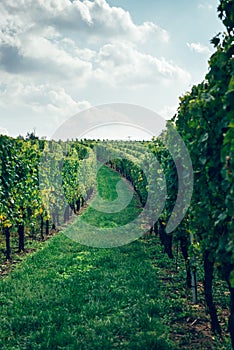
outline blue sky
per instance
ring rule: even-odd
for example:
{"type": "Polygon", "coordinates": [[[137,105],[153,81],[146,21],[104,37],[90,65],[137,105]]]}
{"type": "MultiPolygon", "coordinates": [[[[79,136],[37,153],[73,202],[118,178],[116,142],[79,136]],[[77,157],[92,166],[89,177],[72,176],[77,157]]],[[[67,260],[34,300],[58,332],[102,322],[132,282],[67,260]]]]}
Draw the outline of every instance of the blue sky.
{"type": "Polygon", "coordinates": [[[0,132],[15,136],[19,134],[24,135],[35,128],[38,135],[50,137],[61,123],[80,111],[96,105],[117,102],[137,104],[155,111],[165,118],[171,117],[178,107],[179,97],[204,78],[208,68],[207,62],[213,50],[209,40],[224,28],[217,15],[218,1],[214,0],[122,0],[118,1],[112,0],[72,1],[66,0],[1,0],[0,8],[0,132]]]}

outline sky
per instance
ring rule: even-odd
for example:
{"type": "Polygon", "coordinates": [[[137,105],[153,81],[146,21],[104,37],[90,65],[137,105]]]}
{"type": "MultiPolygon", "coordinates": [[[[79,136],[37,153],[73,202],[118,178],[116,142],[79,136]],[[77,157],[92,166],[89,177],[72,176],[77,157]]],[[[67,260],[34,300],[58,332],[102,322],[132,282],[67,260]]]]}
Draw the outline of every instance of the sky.
{"type": "Polygon", "coordinates": [[[88,108],[111,103],[124,103],[135,104],[152,110],[167,119],[173,116],[179,104],[179,97],[189,91],[193,85],[202,81],[208,69],[208,60],[214,50],[209,40],[224,28],[217,14],[218,1],[214,0],[89,0],[1,0],[0,5],[0,133],[12,136],[23,135],[34,130],[37,135],[50,138],[59,126],[75,114],[88,108]]]}

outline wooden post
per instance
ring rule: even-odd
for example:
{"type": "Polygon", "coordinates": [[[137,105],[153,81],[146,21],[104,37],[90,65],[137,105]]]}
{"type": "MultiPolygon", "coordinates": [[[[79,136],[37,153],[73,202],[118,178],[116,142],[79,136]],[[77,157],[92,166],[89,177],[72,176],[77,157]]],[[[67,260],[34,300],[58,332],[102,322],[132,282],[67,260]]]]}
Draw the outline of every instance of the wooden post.
{"type": "MultiPolygon", "coordinates": [[[[191,273],[191,277],[192,293],[193,303],[196,304],[198,303],[197,286],[197,282],[196,269],[193,268],[194,264],[195,266],[196,259],[194,255],[191,259],[192,264],[191,273]]],[[[191,245],[193,245],[194,237],[193,238],[193,233],[190,232],[190,241],[191,245]]]]}

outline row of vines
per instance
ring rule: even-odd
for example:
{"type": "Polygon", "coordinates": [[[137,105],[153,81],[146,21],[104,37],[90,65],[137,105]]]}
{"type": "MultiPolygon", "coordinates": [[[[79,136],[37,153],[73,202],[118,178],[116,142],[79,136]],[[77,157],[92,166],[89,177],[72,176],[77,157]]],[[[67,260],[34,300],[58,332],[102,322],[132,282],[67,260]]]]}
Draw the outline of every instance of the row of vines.
{"type": "Polygon", "coordinates": [[[95,180],[91,170],[95,169],[95,159],[92,157],[86,157],[91,148],[79,142],[72,142],[68,143],[40,140],[32,134],[25,139],[19,137],[15,139],[5,136],[0,136],[0,225],[6,241],[6,258],[10,260],[11,254],[11,232],[17,232],[18,236],[18,248],[19,252],[24,251],[24,238],[26,229],[33,238],[40,232],[40,238],[42,239],[49,234],[51,228],[54,229],[63,223],[68,221],[72,213],[78,212],[83,205],[88,196],[90,196],[95,180]],[[78,179],[82,177],[86,177],[80,184],[78,179]]]}
{"type": "MultiPolygon", "coordinates": [[[[173,259],[173,241],[178,248],[178,242],[185,261],[187,273],[187,286],[195,288],[196,274],[195,255],[199,255],[203,262],[204,278],[204,294],[211,321],[212,332],[222,335],[222,331],[213,297],[213,284],[214,274],[218,273],[221,279],[227,282],[230,292],[230,308],[229,327],[233,348],[234,346],[234,226],[233,222],[234,212],[233,198],[234,142],[234,68],[233,64],[234,4],[233,0],[221,0],[218,10],[219,15],[227,29],[226,33],[218,35],[211,41],[216,49],[209,62],[209,71],[201,84],[193,86],[192,90],[180,99],[180,103],[177,113],[168,125],[167,130],[158,138],[146,143],[125,143],[117,142],[99,148],[100,159],[108,157],[106,153],[110,152],[112,159],[108,164],[118,171],[130,181],[144,206],[151,191],[160,193],[159,183],[162,179],[159,173],[149,172],[150,177],[145,177],[142,167],[147,156],[146,145],[159,161],[166,179],[167,197],[163,211],[159,219],[151,229],[159,234],[167,254],[173,259]],[[178,169],[166,145],[169,137],[171,125],[178,130],[189,152],[193,165],[194,181],[192,201],[186,216],[174,232],[168,234],[165,228],[174,208],[178,191],[178,169]],[[149,186],[153,180],[154,186],[149,186]]],[[[152,217],[157,217],[157,203],[152,217]]],[[[179,154],[181,149],[175,144],[179,154]]],[[[197,289],[193,289],[194,295],[197,289]]]]}
{"type": "Polygon", "coordinates": [[[202,256],[204,269],[204,285],[205,297],[211,318],[211,325],[213,331],[221,334],[221,329],[212,295],[212,285],[215,268],[220,277],[228,283],[231,298],[230,305],[231,312],[229,322],[229,329],[231,333],[233,348],[234,346],[234,230],[233,219],[234,215],[233,196],[233,180],[234,160],[233,156],[234,146],[234,74],[234,63],[233,59],[234,49],[233,45],[234,23],[234,0],[221,0],[218,10],[219,15],[227,29],[226,33],[217,36],[211,40],[217,51],[211,56],[209,63],[209,71],[202,83],[193,87],[191,92],[182,97],[178,111],[174,118],[174,122],[189,151],[193,166],[194,176],[194,190],[188,218],[190,228],[202,256]]]}

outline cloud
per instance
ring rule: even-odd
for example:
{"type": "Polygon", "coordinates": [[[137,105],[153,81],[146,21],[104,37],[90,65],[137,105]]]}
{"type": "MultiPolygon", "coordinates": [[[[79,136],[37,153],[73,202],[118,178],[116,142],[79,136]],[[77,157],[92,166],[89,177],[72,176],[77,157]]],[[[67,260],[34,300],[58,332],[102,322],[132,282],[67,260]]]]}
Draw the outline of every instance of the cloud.
{"type": "Polygon", "coordinates": [[[205,10],[207,10],[211,11],[215,8],[214,7],[212,4],[206,3],[202,3],[198,4],[198,9],[205,10]]]}
{"type": "Polygon", "coordinates": [[[0,127],[0,135],[8,135],[8,132],[6,128],[0,127]]]}
{"type": "Polygon", "coordinates": [[[212,53],[210,49],[208,48],[210,47],[205,46],[198,42],[199,43],[187,43],[187,45],[191,51],[194,51],[200,54],[204,54],[209,55],[212,53]]]}
{"type": "Polygon", "coordinates": [[[10,106],[13,100],[15,106],[31,108],[35,112],[39,114],[46,114],[60,116],[70,116],[82,110],[90,107],[92,105],[87,101],[77,101],[72,98],[63,88],[57,87],[53,87],[48,84],[42,85],[44,84],[38,85],[28,83],[24,84],[21,82],[13,82],[11,81],[8,85],[6,84],[0,88],[1,106],[5,107],[10,106]]]}
{"type": "Polygon", "coordinates": [[[167,40],[167,33],[155,24],[147,21],[141,25],[134,25],[129,13],[121,8],[109,6],[105,0],[83,1],[75,1],[71,2],[66,0],[54,1],[36,0],[36,6],[31,6],[27,12],[25,6],[31,4],[31,0],[23,0],[16,6],[15,2],[5,0],[4,12],[11,10],[11,14],[8,13],[9,21],[4,17],[5,25],[9,27],[7,31],[1,31],[0,38],[0,69],[12,75],[21,75],[23,79],[27,76],[45,84],[52,81],[63,86],[69,82],[74,85],[84,86],[94,80],[113,86],[124,84],[128,86],[139,85],[151,85],[163,78],[163,83],[178,80],[184,81],[189,79],[189,74],[172,62],[146,54],[140,50],[137,43],[146,39],[148,35],[152,35],[163,40],[167,40]],[[97,36],[108,42],[99,44],[96,48],[91,49],[88,44],[83,48],[79,47],[76,38],[70,32],[68,37],[62,32],[66,27],[65,18],[71,27],[80,34],[86,32],[88,37],[97,36]],[[24,31],[23,20],[24,16],[29,18],[24,31]],[[44,18],[47,25],[41,23],[44,18]],[[40,10],[44,13],[39,16],[40,10]],[[35,21],[30,24],[30,20],[35,21]]]}
{"type": "Polygon", "coordinates": [[[154,88],[156,94],[162,95],[162,86],[167,92],[167,98],[181,88],[181,92],[190,83],[191,77],[187,71],[173,62],[145,51],[153,42],[156,49],[160,45],[168,45],[169,37],[168,32],[153,22],[135,23],[128,12],[119,7],[110,6],[105,0],[82,1],[76,0],[7,0],[1,0],[0,5],[0,71],[2,78],[0,85],[0,106],[8,112],[9,117],[14,116],[14,107],[17,112],[17,116],[26,116],[31,119],[42,117],[39,121],[49,119],[59,122],[63,119],[91,106],[89,101],[99,103],[107,102],[108,98],[123,96],[127,99],[134,101],[138,100],[136,92],[142,96],[141,103],[144,103],[144,93],[151,95],[154,88]]]}
{"type": "Polygon", "coordinates": [[[84,2],[92,20],[92,21],[86,29],[90,32],[91,29],[93,33],[103,34],[117,38],[121,37],[122,38],[127,38],[132,41],[145,41],[151,35],[158,39],[168,42],[169,36],[165,29],[160,28],[157,24],[150,22],[144,22],[143,24],[139,25],[134,24],[129,13],[121,8],[117,7],[112,7],[104,0],[96,0],[94,1],[86,1],[84,2]]]}
{"type": "Polygon", "coordinates": [[[22,16],[27,23],[26,30],[36,23],[40,23],[44,26],[49,25],[54,27],[60,34],[69,31],[78,34],[78,41],[81,35],[85,35],[87,40],[93,39],[106,40],[106,38],[110,38],[114,39],[119,38],[127,39],[135,42],[147,40],[150,36],[163,41],[169,41],[169,35],[165,29],[152,22],[145,22],[140,25],[136,25],[133,21],[129,13],[120,7],[111,7],[105,0],[83,1],[76,0],[72,2],[68,0],[20,0],[16,2],[12,0],[3,0],[1,7],[4,13],[13,18],[14,16],[14,25],[18,21],[18,25],[22,24],[22,16]]]}
{"type": "Polygon", "coordinates": [[[21,79],[36,80],[40,80],[42,84],[46,84],[52,80],[57,87],[58,82],[61,86],[65,85],[82,86],[90,84],[94,81],[111,86],[134,86],[142,85],[149,86],[158,82],[167,83],[178,81],[187,84],[190,80],[190,74],[174,63],[166,60],[165,58],[158,58],[140,51],[135,45],[128,42],[117,41],[103,45],[99,50],[82,49],[76,46],[75,42],[71,39],[62,39],[53,44],[47,39],[38,37],[37,40],[33,40],[33,36],[28,36],[24,42],[24,46],[19,48],[3,45],[0,54],[0,68],[11,75],[21,75],[21,79]],[[43,82],[42,78],[43,76],[47,77],[43,82]]]}
{"type": "Polygon", "coordinates": [[[81,79],[89,74],[92,69],[91,63],[79,58],[75,53],[73,54],[63,49],[59,42],[52,43],[46,38],[30,34],[26,37],[22,36],[20,45],[14,46],[7,44],[2,44],[0,48],[0,67],[4,70],[12,74],[40,74],[47,71],[49,75],[63,79],[73,78],[77,76],[81,79]]]}
{"type": "Polygon", "coordinates": [[[158,114],[164,118],[167,119],[167,120],[172,118],[176,113],[178,106],[164,106],[163,108],[159,110],[158,114]]]}
{"type": "Polygon", "coordinates": [[[163,58],[158,58],[148,54],[141,52],[134,46],[127,43],[119,42],[117,43],[107,44],[102,47],[98,53],[96,61],[98,67],[94,72],[96,78],[117,85],[126,84],[130,86],[144,85],[148,86],[157,83],[173,83],[176,81],[185,84],[190,81],[190,74],[177,65],[172,62],[170,62],[163,58]]]}
{"type": "Polygon", "coordinates": [[[150,38],[160,41],[167,41],[169,37],[167,32],[156,24],[148,21],[138,25],[133,22],[129,13],[119,7],[111,7],[105,0],[83,1],[76,0],[72,2],[68,0],[20,0],[16,3],[12,0],[3,0],[0,6],[0,46],[0,69],[12,75],[17,75],[33,77],[40,80],[43,84],[51,81],[62,84],[69,82],[83,85],[95,78],[108,84],[108,75],[111,68],[117,69],[113,76],[115,83],[124,82],[129,77],[131,81],[148,80],[149,84],[156,79],[151,76],[174,76],[178,70],[171,64],[162,59],[157,59],[140,52],[139,48],[132,49],[135,44],[136,48],[140,42],[144,42],[150,38]],[[121,49],[128,57],[128,61],[120,63],[121,49]],[[91,49],[92,45],[87,42],[95,40],[95,47],[91,49]],[[145,76],[139,71],[143,68],[147,69],[145,76]],[[134,68],[131,72],[126,72],[132,64],[134,68]],[[80,47],[80,43],[85,43],[86,47],[80,47]]]}
{"type": "Polygon", "coordinates": [[[169,37],[167,32],[154,23],[150,22],[145,22],[140,25],[136,25],[132,20],[130,14],[126,11],[119,7],[112,7],[104,0],[96,0],[92,1],[74,1],[71,6],[67,6],[65,10],[62,13],[60,12],[52,18],[52,22],[57,29],[62,31],[67,30],[73,31],[86,36],[88,40],[98,40],[102,41],[108,39],[117,39],[121,38],[130,40],[135,42],[147,40],[149,36],[152,36],[163,41],[168,41],[169,37]]]}

